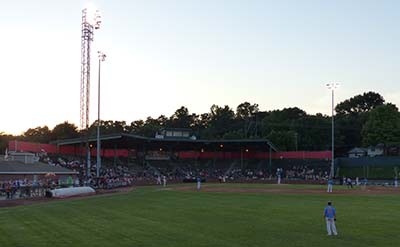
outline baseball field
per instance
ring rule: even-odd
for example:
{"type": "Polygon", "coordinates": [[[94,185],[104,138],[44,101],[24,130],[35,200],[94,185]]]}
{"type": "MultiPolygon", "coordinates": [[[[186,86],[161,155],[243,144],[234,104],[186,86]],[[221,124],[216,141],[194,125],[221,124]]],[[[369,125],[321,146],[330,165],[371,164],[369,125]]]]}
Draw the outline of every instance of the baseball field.
{"type": "Polygon", "coordinates": [[[387,188],[357,188],[352,190],[337,186],[334,194],[324,193],[325,188],[317,185],[206,184],[199,193],[194,189],[195,184],[169,186],[165,188],[153,186],[135,188],[121,193],[98,195],[84,198],[44,201],[28,205],[0,208],[0,247],[17,246],[25,247],[46,246],[140,246],[174,247],[203,246],[233,247],[262,246],[347,246],[400,246],[400,191],[387,188]],[[329,199],[337,209],[337,220],[338,236],[327,236],[322,211],[329,199]]]}

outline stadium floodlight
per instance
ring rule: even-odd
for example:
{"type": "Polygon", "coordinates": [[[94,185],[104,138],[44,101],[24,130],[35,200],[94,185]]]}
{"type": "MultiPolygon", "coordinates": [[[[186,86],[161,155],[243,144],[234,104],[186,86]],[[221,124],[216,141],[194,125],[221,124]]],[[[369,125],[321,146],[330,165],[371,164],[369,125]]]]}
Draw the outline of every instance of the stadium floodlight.
{"type": "Polygon", "coordinates": [[[332,82],[334,83],[329,83],[325,85],[329,88],[328,89],[335,91],[333,90],[336,90],[338,87],[339,89],[340,84],[336,82],[332,82]]]}
{"type": "Polygon", "coordinates": [[[95,29],[99,29],[100,28],[101,20],[101,16],[100,12],[94,5],[90,4],[89,4],[85,7],[84,12],[85,10],[86,14],[84,17],[84,21],[95,28],[95,29]]]}
{"type": "Polygon", "coordinates": [[[102,52],[98,51],[98,60],[99,58],[98,67],[98,111],[97,130],[97,153],[96,172],[96,177],[98,178],[100,177],[101,159],[100,151],[101,151],[100,132],[100,124],[101,126],[100,117],[100,91],[101,79],[100,81],[101,75],[101,62],[104,62],[106,57],[106,55],[102,52]]]}
{"type": "Polygon", "coordinates": [[[87,178],[89,178],[91,173],[90,165],[91,167],[90,156],[91,156],[88,143],[88,136],[90,108],[90,97],[91,57],[91,44],[93,41],[94,31],[100,28],[101,18],[100,11],[96,9],[93,5],[87,5],[82,11],[81,36],[81,72],[80,95],[80,129],[86,136],[87,162],[87,178]]]}
{"type": "Polygon", "coordinates": [[[332,179],[334,178],[334,91],[339,87],[339,83],[333,82],[334,83],[330,83],[326,84],[326,85],[331,92],[331,103],[332,101],[331,110],[331,117],[332,121],[331,132],[332,138],[331,136],[332,142],[332,150],[331,165],[331,169],[329,177],[332,179]]]}

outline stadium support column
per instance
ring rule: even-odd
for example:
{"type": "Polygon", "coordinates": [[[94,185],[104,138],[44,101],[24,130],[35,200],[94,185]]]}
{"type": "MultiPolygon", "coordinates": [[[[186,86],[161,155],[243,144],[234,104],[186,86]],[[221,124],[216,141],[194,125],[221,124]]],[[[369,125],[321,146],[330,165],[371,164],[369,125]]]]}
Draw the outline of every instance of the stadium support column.
{"type": "Polygon", "coordinates": [[[87,178],[89,179],[91,176],[91,148],[90,146],[92,145],[87,144],[87,178]]]}
{"type": "Polygon", "coordinates": [[[272,149],[270,145],[269,146],[269,174],[272,175],[272,154],[271,153],[272,149]]]}
{"type": "Polygon", "coordinates": [[[241,163],[241,167],[243,173],[243,149],[241,145],[240,147],[240,151],[241,163]]]}
{"type": "Polygon", "coordinates": [[[114,153],[113,166],[116,166],[117,164],[117,146],[118,145],[114,144],[114,153]]]}

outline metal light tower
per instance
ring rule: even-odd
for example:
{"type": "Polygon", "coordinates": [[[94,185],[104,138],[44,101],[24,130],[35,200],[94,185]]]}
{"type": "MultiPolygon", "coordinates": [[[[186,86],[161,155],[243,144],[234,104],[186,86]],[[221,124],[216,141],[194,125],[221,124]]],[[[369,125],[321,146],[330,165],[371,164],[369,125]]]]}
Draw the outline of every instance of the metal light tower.
{"type": "Polygon", "coordinates": [[[101,82],[100,78],[101,74],[101,62],[104,62],[106,57],[107,56],[103,53],[99,51],[98,52],[98,59],[99,57],[98,64],[98,111],[97,130],[97,154],[96,173],[96,177],[99,178],[100,176],[101,161],[101,157],[100,153],[101,151],[100,132],[100,88],[101,82]]]}
{"type": "Polygon", "coordinates": [[[339,87],[339,83],[329,83],[325,85],[331,90],[331,94],[332,98],[331,99],[332,103],[331,110],[331,119],[332,121],[331,132],[332,138],[331,136],[332,142],[332,150],[331,165],[330,178],[334,179],[334,91],[339,87]]]}
{"type": "MultiPolygon", "coordinates": [[[[101,19],[100,12],[96,10],[89,8],[82,9],[81,39],[81,71],[80,94],[80,128],[82,132],[87,132],[84,134],[88,135],[89,123],[90,95],[90,76],[91,44],[93,40],[94,30],[100,28],[101,19]]],[[[86,147],[88,153],[87,162],[87,175],[90,176],[90,151],[89,146],[87,140],[86,147]]]]}

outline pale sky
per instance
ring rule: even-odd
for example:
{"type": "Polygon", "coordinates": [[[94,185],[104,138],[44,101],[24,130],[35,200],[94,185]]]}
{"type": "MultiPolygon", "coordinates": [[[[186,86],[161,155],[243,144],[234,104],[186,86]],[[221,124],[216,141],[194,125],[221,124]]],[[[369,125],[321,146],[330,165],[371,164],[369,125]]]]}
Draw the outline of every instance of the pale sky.
{"type": "MultiPolygon", "coordinates": [[[[97,49],[107,53],[107,59],[102,66],[102,119],[132,121],[150,116],[157,117],[162,114],[169,116],[180,106],[187,106],[190,112],[201,113],[208,112],[211,104],[228,105],[234,109],[242,102],[258,103],[261,110],[272,110],[296,106],[312,114],[319,112],[329,114],[331,108],[330,92],[324,84],[337,81],[342,85],[336,92],[334,101],[338,102],[367,91],[379,92],[388,101],[400,105],[400,27],[400,1],[387,0],[201,0],[100,0],[92,2],[102,11],[103,21],[100,29],[95,33],[92,49],[91,111],[90,122],[97,118],[97,49]]],[[[81,11],[88,2],[82,0],[12,1],[0,0],[0,105],[3,109],[0,124],[0,131],[13,134],[20,134],[28,128],[47,125],[51,128],[66,120],[79,125],[81,11]]]]}

